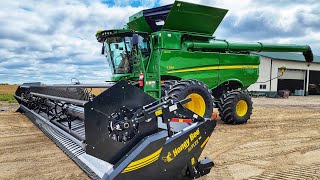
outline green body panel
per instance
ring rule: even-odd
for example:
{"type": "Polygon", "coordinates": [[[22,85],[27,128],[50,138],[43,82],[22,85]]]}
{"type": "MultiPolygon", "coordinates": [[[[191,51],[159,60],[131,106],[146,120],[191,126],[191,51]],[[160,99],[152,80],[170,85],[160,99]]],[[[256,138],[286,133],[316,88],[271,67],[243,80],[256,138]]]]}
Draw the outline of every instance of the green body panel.
{"type": "MultiPolygon", "coordinates": [[[[160,63],[160,76],[172,77],[172,79],[194,79],[199,80],[205,83],[212,89],[223,83],[231,80],[238,81],[244,88],[256,82],[258,75],[259,56],[248,55],[234,54],[213,53],[207,52],[193,52],[177,50],[160,50],[158,60],[154,60],[150,62],[161,62],[160,63]],[[247,67],[249,65],[255,65],[255,68],[247,67]]],[[[153,63],[151,63],[148,68],[147,72],[153,72],[155,67],[153,63]]]]}
{"type": "Polygon", "coordinates": [[[215,85],[217,86],[228,81],[235,81],[239,82],[242,86],[240,87],[245,87],[245,88],[256,82],[259,76],[259,70],[258,66],[260,63],[260,56],[253,55],[239,54],[229,54],[221,53],[220,56],[220,65],[221,69],[219,71],[219,83],[215,85]],[[228,67],[229,65],[230,69],[223,67],[228,67]]]}
{"type": "Polygon", "coordinates": [[[161,50],[160,67],[160,72],[162,76],[164,75],[169,76],[176,77],[180,79],[196,79],[204,82],[211,88],[218,84],[219,75],[217,70],[197,70],[200,68],[206,67],[204,68],[215,66],[215,67],[219,66],[219,53],[192,52],[176,50],[161,50]],[[187,72],[175,72],[179,70],[184,70],[187,72]]]}
{"type": "Polygon", "coordinates": [[[166,49],[181,49],[181,43],[176,43],[181,41],[182,34],[183,33],[179,32],[161,31],[159,32],[154,34],[158,36],[158,46],[153,47],[155,48],[166,49]]]}
{"type": "Polygon", "coordinates": [[[127,79],[131,79],[135,77],[135,75],[133,74],[114,74],[113,76],[112,74],[112,79],[110,80],[115,81],[119,81],[127,79]]]}

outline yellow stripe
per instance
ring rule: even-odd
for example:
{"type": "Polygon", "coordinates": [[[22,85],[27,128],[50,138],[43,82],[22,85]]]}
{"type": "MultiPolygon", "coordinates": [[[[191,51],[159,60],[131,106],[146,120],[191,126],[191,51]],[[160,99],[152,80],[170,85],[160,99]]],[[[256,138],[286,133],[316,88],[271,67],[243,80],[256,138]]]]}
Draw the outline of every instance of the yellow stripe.
{"type": "Polygon", "coordinates": [[[128,167],[123,170],[122,173],[130,172],[141,168],[153,163],[153,162],[157,161],[160,155],[159,153],[159,156],[155,157],[154,158],[149,160],[150,161],[144,162],[144,163],[137,166],[132,167],[128,168],[128,167]]]}
{"type": "Polygon", "coordinates": [[[131,162],[122,172],[123,173],[135,170],[148,165],[152,163],[158,159],[162,150],[162,148],[161,148],[152,154],[141,159],[131,162]]]}
{"type": "Polygon", "coordinates": [[[162,148],[161,148],[154,153],[141,159],[135,161],[130,163],[128,166],[129,167],[135,166],[141,164],[139,163],[143,163],[143,162],[153,158],[158,155],[160,155],[160,154],[162,150],[162,148]]]}
{"type": "Polygon", "coordinates": [[[129,172],[139,169],[148,165],[158,160],[158,159],[160,155],[156,156],[158,157],[154,157],[154,158],[147,161],[142,164],[136,166],[130,167],[125,168],[122,172],[123,173],[129,172]]]}
{"type": "Polygon", "coordinates": [[[219,68],[219,66],[211,66],[213,67],[208,67],[196,68],[188,69],[178,70],[168,71],[168,74],[175,73],[188,72],[197,71],[212,70],[218,70],[219,68]]]}
{"type": "Polygon", "coordinates": [[[178,70],[168,71],[168,74],[176,73],[187,72],[199,71],[216,70],[233,69],[256,69],[260,66],[256,65],[234,65],[232,66],[213,66],[197,68],[186,69],[178,70]]]}
{"type": "Polygon", "coordinates": [[[240,65],[238,66],[220,66],[219,70],[220,69],[255,69],[259,67],[258,65],[240,65]]]}
{"type": "Polygon", "coordinates": [[[202,148],[205,146],[208,141],[210,137],[208,136],[205,140],[201,145],[201,149],[202,148]]]}

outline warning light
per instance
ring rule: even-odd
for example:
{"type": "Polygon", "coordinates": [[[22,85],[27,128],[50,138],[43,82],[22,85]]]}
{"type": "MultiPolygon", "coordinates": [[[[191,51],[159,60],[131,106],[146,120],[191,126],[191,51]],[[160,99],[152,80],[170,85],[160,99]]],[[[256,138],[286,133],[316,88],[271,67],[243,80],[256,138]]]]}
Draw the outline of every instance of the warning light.
{"type": "Polygon", "coordinates": [[[211,116],[212,121],[213,120],[216,120],[218,115],[216,114],[218,113],[213,112],[211,116]]]}

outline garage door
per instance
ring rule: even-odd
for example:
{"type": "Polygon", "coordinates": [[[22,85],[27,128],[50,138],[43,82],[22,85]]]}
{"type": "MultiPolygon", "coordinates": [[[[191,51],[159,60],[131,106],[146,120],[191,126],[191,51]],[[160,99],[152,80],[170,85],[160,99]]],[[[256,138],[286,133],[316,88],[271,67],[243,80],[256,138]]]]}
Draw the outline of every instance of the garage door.
{"type": "Polygon", "coordinates": [[[309,95],[320,95],[320,71],[309,71],[309,92],[308,90],[309,95]]]}
{"type": "MultiPolygon", "coordinates": [[[[278,78],[281,79],[291,79],[300,80],[304,80],[305,76],[305,70],[293,70],[287,69],[289,70],[286,70],[283,76],[282,76],[278,78]]],[[[279,69],[278,73],[278,77],[279,76],[281,75],[281,71],[279,69]]]]}
{"type": "MultiPolygon", "coordinates": [[[[304,92],[305,73],[305,70],[294,70],[288,69],[284,74],[283,76],[279,77],[278,82],[278,90],[289,90],[293,95],[295,92],[295,90],[303,90],[304,92]]],[[[279,75],[281,75],[281,71],[279,69],[278,74],[279,75]]]]}

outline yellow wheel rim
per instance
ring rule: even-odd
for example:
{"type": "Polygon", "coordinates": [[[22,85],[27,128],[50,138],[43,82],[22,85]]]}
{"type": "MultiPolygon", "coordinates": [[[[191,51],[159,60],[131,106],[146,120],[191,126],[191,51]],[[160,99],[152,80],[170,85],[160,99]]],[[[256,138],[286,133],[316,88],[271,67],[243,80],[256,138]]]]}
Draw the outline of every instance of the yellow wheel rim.
{"type": "Polygon", "coordinates": [[[203,117],[205,113],[206,109],[206,105],[204,100],[202,96],[196,93],[193,93],[189,95],[185,98],[191,98],[191,102],[186,103],[184,106],[195,113],[203,117]]]}
{"type": "Polygon", "coordinates": [[[242,117],[246,115],[248,110],[248,105],[246,101],[242,100],[241,100],[237,103],[236,108],[236,112],[238,116],[242,117]]]}

